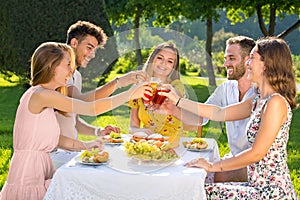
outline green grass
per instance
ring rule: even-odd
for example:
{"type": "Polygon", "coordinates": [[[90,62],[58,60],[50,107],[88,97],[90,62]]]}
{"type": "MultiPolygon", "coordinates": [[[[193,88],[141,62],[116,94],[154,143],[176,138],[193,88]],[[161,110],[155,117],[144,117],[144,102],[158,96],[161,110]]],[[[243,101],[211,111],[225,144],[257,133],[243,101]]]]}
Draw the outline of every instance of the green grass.
{"type": "MultiPolygon", "coordinates": [[[[15,114],[18,104],[20,98],[25,89],[14,83],[10,83],[6,81],[0,75],[0,116],[1,114],[0,123],[0,189],[1,189],[6,179],[9,166],[9,162],[13,152],[12,145],[12,133],[15,114]]],[[[293,111],[294,114],[290,132],[290,137],[288,145],[288,163],[290,170],[293,183],[298,194],[300,194],[300,139],[299,135],[300,125],[300,109],[298,109],[293,111]]],[[[122,133],[128,133],[129,121],[129,113],[130,111],[126,103],[110,112],[105,113],[97,117],[82,117],[92,124],[103,127],[109,124],[119,126],[122,133]]],[[[183,76],[182,80],[185,84],[189,85],[188,90],[188,94],[191,99],[204,102],[214,89],[207,86],[207,81],[196,77],[191,77],[183,76]]],[[[230,151],[229,150],[226,134],[222,133],[219,123],[214,122],[210,122],[210,124],[205,126],[203,130],[205,137],[215,138],[218,143],[221,156],[230,151]]],[[[87,136],[79,135],[80,139],[85,140],[90,140],[94,138],[93,136],[87,136]]],[[[196,136],[196,132],[189,131],[188,135],[192,137],[196,136]]],[[[220,85],[220,82],[216,83],[220,85]]]]}
{"type": "Polygon", "coordinates": [[[15,116],[15,112],[17,108],[19,100],[22,94],[26,90],[21,87],[17,85],[18,78],[14,75],[9,81],[4,79],[3,75],[1,73],[0,76],[0,132],[0,187],[1,189],[6,179],[9,166],[10,159],[12,155],[13,150],[12,135],[13,125],[15,116]]]}

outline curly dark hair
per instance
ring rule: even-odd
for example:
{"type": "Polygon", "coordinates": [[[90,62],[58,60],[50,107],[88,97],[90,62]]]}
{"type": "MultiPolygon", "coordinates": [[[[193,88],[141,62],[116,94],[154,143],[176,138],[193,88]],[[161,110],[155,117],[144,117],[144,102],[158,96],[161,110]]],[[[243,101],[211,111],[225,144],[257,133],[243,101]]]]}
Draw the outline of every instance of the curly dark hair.
{"type": "Polygon", "coordinates": [[[87,35],[90,35],[96,38],[98,42],[98,46],[101,48],[103,48],[106,43],[107,39],[107,35],[104,32],[102,28],[90,22],[84,21],[77,21],[76,23],[72,24],[69,28],[67,32],[67,44],[71,44],[70,43],[73,38],[76,38],[79,42],[84,39],[87,35]]]}

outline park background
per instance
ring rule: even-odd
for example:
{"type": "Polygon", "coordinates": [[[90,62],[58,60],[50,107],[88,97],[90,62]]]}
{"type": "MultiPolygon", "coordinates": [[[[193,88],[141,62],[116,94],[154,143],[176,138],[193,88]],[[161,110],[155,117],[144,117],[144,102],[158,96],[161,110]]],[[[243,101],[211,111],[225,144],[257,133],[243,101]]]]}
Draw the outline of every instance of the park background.
{"type": "MultiPolygon", "coordinates": [[[[181,49],[182,55],[180,64],[182,79],[190,93],[189,97],[194,100],[204,102],[216,86],[222,82],[226,76],[226,72],[223,67],[225,42],[227,38],[236,35],[244,35],[257,39],[264,36],[275,35],[284,38],[290,46],[293,55],[294,67],[298,82],[300,75],[300,2],[296,1],[231,1],[221,2],[217,1],[173,0],[165,2],[156,0],[146,0],[142,1],[134,0],[93,0],[89,1],[81,0],[57,0],[53,1],[39,0],[26,1],[10,0],[1,1],[0,14],[0,172],[0,188],[2,188],[8,172],[10,159],[13,152],[12,145],[12,136],[15,113],[20,96],[28,87],[30,68],[29,60],[35,48],[43,42],[50,41],[65,42],[67,29],[70,25],[78,20],[87,20],[101,26],[110,38],[104,49],[99,49],[96,57],[91,63],[87,70],[82,70],[84,81],[84,90],[89,90],[101,85],[115,77],[129,71],[141,68],[152,47],[165,40],[174,40],[181,49]]],[[[288,146],[288,163],[295,188],[300,194],[300,139],[298,135],[300,128],[300,112],[298,108],[294,113],[288,146]]],[[[124,105],[117,109],[94,118],[84,117],[88,122],[101,126],[112,124],[120,126],[123,133],[128,132],[128,112],[128,107],[124,105]]],[[[222,156],[229,150],[222,124],[212,122],[204,128],[204,136],[217,138],[222,156]]],[[[84,141],[92,138],[81,136],[84,141]]],[[[190,137],[194,136],[196,132],[190,132],[190,137]]]]}

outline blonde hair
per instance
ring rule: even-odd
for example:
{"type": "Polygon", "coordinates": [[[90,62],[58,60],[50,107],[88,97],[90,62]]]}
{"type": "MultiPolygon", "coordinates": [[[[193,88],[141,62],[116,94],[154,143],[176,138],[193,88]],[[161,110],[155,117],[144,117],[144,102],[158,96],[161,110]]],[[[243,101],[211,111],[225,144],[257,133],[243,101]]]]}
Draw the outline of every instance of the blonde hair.
{"type": "Polygon", "coordinates": [[[172,71],[167,78],[168,82],[171,82],[175,80],[179,80],[180,79],[179,62],[180,60],[179,51],[175,44],[171,42],[164,42],[155,47],[155,48],[149,56],[145,64],[144,63],[143,71],[145,71],[151,78],[153,75],[153,63],[155,58],[162,49],[166,49],[167,48],[172,50],[176,55],[176,59],[174,63],[174,67],[172,71]]]}
{"type": "Polygon", "coordinates": [[[40,84],[48,83],[52,78],[54,75],[55,68],[59,65],[64,57],[64,53],[68,53],[70,55],[71,65],[72,69],[75,70],[75,58],[74,53],[71,47],[66,44],[53,42],[45,42],[40,45],[34,52],[31,58],[31,79],[30,84],[33,86],[40,84]]]}
{"type": "MultiPolygon", "coordinates": [[[[30,85],[35,86],[41,84],[48,83],[53,78],[55,69],[62,61],[67,52],[70,56],[72,72],[76,69],[75,64],[75,55],[72,48],[67,44],[52,42],[45,42],[40,45],[34,52],[31,58],[31,78],[30,85]]],[[[56,89],[59,92],[67,96],[67,89],[65,85],[56,89]]],[[[57,111],[65,116],[67,115],[65,112],[57,111]]]]}

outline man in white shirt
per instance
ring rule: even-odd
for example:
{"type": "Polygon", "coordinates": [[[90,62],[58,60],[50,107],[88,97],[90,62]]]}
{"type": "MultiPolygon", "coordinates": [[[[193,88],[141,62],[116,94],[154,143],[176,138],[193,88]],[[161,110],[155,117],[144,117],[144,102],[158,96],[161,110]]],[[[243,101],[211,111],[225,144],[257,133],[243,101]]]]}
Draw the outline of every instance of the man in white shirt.
{"type": "MultiPolygon", "coordinates": [[[[212,95],[208,99],[205,103],[208,104],[212,104],[217,105],[222,107],[236,103],[247,99],[255,94],[255,88],[251,87],[243,94],[242,98],[239,89],[239,85],[238,81],[234,80],[228,80],[216,88],[212,95]]],[[[230,154],[234,156],[244,150],[249,148],[248,140],[245,132],[245,128],[249,120],[249,118],[241,120],[226,122],[226,131],[228,139],[228,143],[230,147],[230,154]],[[236,134],[240,132],[242,134],[236,134]]],[[[205,125],[208,120],[203,118],[203,125],[205,125]]]]}
{"type": "MultiPolygon", "coordinates": [[[[217,87],[211,96],[207,99],[206,103],[221,106],[221,107],[233,104],[247,99],[255,94],[255,89],[247,78],[248,73],[247,69],[246,62],[249,58],[250,50],[255,46],[255,42],[253,39],[243,36],[239,36],[230,38],[226,42],[226,46],[224,58],[225,58],[224,66],[226,67],[228,80],[217,87]]],[[[226,122],[226,129],[230,151],[233,156],[248,148],[249,148],[249,144],[245,130],[247,124],[249,120],[249,118],[237,121],[226,122]]],[[[204,119],[204,125],[206,119],[204,119]]]]}
{"type": "MultiPolygon", "coordinates": [[[[243,36],[231,37],[226,41],[226,45],[224,66],[226,67],[228,80],[217,87],[213,93],[206,102],[208,104],[214,104],[222,107],[225,106],[240,102],[254,95],[255,93],[255,89],[251,82],[247,78],[248,73],[246,63],[249,58],[250,52],[255,45],[255,41],[253,39],[243,36]]],[[[241,152],[249,147],[247,136],[245,130],[249,118],[237,121],[226,122],[226,129],[228,141],[230,148],[230,156],[234,156],[241,152]]],[[[217,182],[243,181],[247,181],[247,168],[226,172],[219,172],[214,174],[214,181],[217,182]]],[[[205,125],[208,120],[191,114],[186,111],[172,108],[173,109],[169,109],[175,117],[179,118],[186,123],[196,125],[205,125]]]]}
{"type": "MultiPolygon", "coordinates": [[[[70,26],[67,32],[67,44],[71,46],[75,53],[76,68],[74,71],[73,75],[69,80],[67,84],[67,90],[68,96],[87,101],[93,101],[96,99],[104,98],[110,96],[117,88],[124,87],[130,84],[136,83],[139,81],[143,81],[146,79],[145,72],[137,71],[130,72],[109,82],[106,84],[92,91],[81,93],[82,85],[82,79],[81,74],[78,70],[79,67],[86,68],[88,64],[95,56],[97,48],[103,48],[107,40],[107,37],[102,28],[86,21],[78,21],[70,26]]],[[[74,151],[80,151],[85,149],[98,148],[102,148],[103,146],[102,141],[98,139],[86,142],[78,140],[78,133],[89,135],[103,136],[112,132],[120,132],[119,128],[109,125],[103,128],[93,126],[82,119],[76,114],[68,112],[66,116],[59,113],[56,113],[57,118],[60,126],[61,132],[58,146],[59,150],[51,153],[52,160],[55,166],[58,167],[71,159],[72,155],[68,156],[70,153],[63,150],[74,151]]]]}

